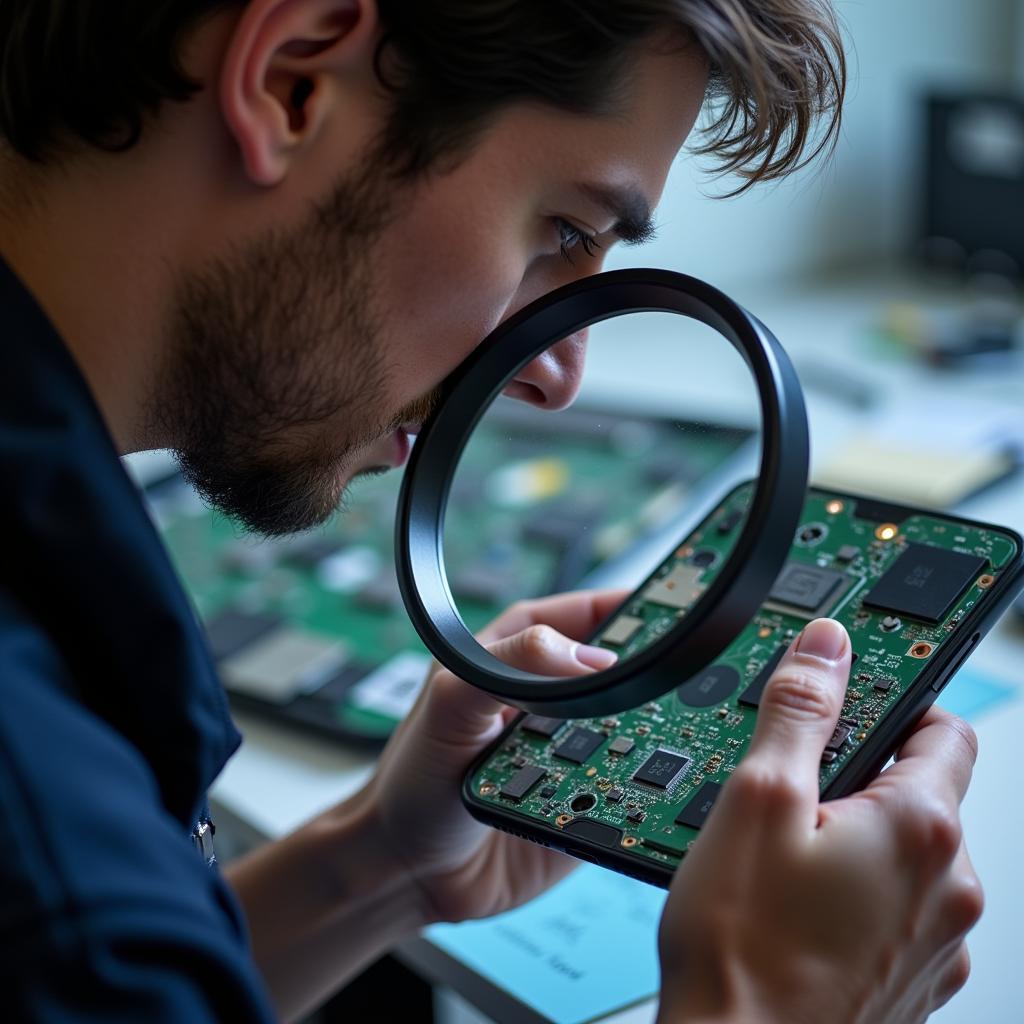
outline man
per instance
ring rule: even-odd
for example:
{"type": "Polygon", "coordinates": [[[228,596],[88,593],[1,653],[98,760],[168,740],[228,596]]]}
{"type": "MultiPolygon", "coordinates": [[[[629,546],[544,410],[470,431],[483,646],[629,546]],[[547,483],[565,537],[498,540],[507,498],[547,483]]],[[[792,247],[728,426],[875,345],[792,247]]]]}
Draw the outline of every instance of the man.
{"type": "MultiPolygon", "coordinates": [[[[263,1020],[299,1017],[393,944],[429,922],[487,915],[528,900],[570,869],[565,857],[476,825],[459,806],[458,783],[469,761],[496,735],[509,711],[440,670],[385,751],[373,780],[354,798],[221,874],[195,851],[207,788],[238,742],[194,618],[116,455],[169,446],[209,500],[254,529],[273,534],[322,522],[356,473],[399,464],[446,376],[498,322],[538,295],[596,269],[614,241],[643,241],[669,168],[709,94],[721,97],[705,148],[752,179],[779,177],[813,153],[812,121],[825,115],[824,142],[834,136],[844,71],[833,18],[822,0],[155,0],[4,0],[0,5],[0,202],[4,368],[0,378],[0,453],[5,551],[0,589],[0,872],[5,1012],[21,1020],[263,1020]]],[[[889,769],[863,794],[819,807],[816,769],[849,673],[849,641],[838,625],[824,620],[806,628],[766,691],[754,744],[676,880],[661,928],[663,1021],[919,1021],[962,986],[969,966],[962,937],[981,913],[981,892],[961,842],[957,813],[975,755],[969,727],[933,710],[889,769]]],[[[514,606],[482,638],[512,664],[557,676],[600,668],[604,654],[577,642],[612,608],[617,595],[581,593],[514,606]]],[[[566,405],[578,384],[586,338],[573,336],[524,369],[508,393],[544,408],[566,405]]]]}

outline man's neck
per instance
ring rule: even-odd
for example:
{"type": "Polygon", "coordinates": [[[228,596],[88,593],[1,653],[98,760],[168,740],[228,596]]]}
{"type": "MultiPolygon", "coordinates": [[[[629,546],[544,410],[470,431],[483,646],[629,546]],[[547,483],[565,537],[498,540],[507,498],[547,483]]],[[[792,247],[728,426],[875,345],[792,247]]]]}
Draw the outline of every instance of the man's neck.
{"type": "Polygon", "coordinates": [[[84,159],[70,171],[20,174],[21,169],[5,161],[0,167],[10,187],[0,210],[0,253],[41,305],[79,365],[119,450],[126,452],[149,446],[140,429],[142,405],[151,388],[161,340],[159,312],[164,308],[173,239],[158,237],[152,221],[153,197],[140,197],[137,185],[110,171],[114,158],[104,157],[102,174],[89,167],[84,159]]]}

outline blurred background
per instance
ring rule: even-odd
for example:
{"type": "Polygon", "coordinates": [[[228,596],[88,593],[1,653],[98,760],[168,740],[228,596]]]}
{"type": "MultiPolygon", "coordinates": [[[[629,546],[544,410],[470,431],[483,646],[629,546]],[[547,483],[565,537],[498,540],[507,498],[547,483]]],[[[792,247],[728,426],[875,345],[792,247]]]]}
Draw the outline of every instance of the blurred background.
{"type": "MultiPolygon", "coordinates": [[[[836,488],[950,510],[1024,531],[1024,103],[1024,0],[836,0],[849,44],[850,82],[841,137],[832,161],[730,200],[713,199],[738,183],[713,177],[690,155],[675,166],[657,214],[659,236],[643,249],[617,249],[607,266],[662,266],[702,277],[739,300],[774,331],[794,359],[807,395],[812,431],[814,480],[836,488]]],[[[416,697],[428,659],[403,615],[391,563],[391,520],[398,480],[379,477],[353,492],[350,513],[317,534],[258,544],[206,510],[161,457],[132,462],[205,623],[247,741],[213,791],[222,854],[281,835],[358,787],[371,772],[376,751],[416,697]]],[[[679,356],[675,335],[625,327],[593,352],[583,395],[584,415],[560,427],[496,419],[475,463],[467,461],[463,494],[470,498],[464,571],[454,583],[468,622],[483,622],[529,586],[536,592],[576,585],[596,563],[671,527],[681,504],[743,460],[752,424],[722,402],[721,422],[695,424],[661,397],[682,385],[681,374],[626,380],[623,363],[659,368],[679,356]],[[528,580],[516,580],[512,541],[530,550],[528,580]],[[581,536],[604,538],[596,547],[579,544],[581,536]]],[[[451,933],[376,966],[322,1013],[325,1021],[361,1012],[398,1019],[389,992],[420,1000],[419,1019],[556,1021],[651,1021],[657,976],[653,937],[661,893],[586,865],[564,893],[557,890],[471,942],[492,951],[490,972],[468,967],[451,933]],[[537,965],[515,970],[516,935],[529,935],[537,965]],[[587,974],[616,979],[595,1000],[587,974]],[[555,954],[573,970],[545,971],[555,954]]],[[[972,942],[974,973],[965,991],[935,1018],[945,1022],[1014,1021],[1015,971],[1024,902],[1015,867],[1024,817],[1016,752],[1024,726],[1024,615],[1005,619],[942,697],[978,729],[983,751],[963,815],[975,862],[988,891],[988,908],[972,942]]]]}

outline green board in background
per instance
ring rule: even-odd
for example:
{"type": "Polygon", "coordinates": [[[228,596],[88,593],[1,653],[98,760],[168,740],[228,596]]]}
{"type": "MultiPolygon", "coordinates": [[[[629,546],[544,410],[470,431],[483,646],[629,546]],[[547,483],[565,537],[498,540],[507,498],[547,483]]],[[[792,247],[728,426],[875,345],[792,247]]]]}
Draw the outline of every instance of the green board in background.
{"type": "MultiPolygon", "coordinates": [[[[430,662],[401,605],[393,563],[394,514],[401,474],[394,472],[356,481],[341,513],[321,530],[273,540],[249,538],[227,519],[208,510],[179,476],[147,488],[150,508],[209,633],[223,678],[236,705],[354,742],[382,743],[411,704],[430,662]]],[[[477,630],[517,598],[569,590],[595,567],[617,560],[683,513],[693,492],[738,457],[751,435],[742,429],[577,407],[554,415],[511,402],[485,417],[459,465],[447,521],[446,542],[453,591],[467,625],[477,630]],[[530,501],[509,500],[510,488],[524,480],[534,485],[530,501]]]]}

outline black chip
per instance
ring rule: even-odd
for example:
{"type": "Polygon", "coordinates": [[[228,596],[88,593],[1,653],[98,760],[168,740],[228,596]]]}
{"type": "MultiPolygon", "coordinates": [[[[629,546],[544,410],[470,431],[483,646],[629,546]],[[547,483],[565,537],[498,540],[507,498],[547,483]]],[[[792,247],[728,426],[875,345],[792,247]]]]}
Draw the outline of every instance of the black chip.
{"type": "Polygon", "coordinates": [[[499,792],[501,796],[517,801],[522,800],[529,792],[546,774],[546,770],[542,767],[535,765],[527,765],[522,768],[500,788],[499,792]]]}
{"type": "Polygon", "coordinates": [[[879,692],[884,693],[888,692],[892,687],[894,680],[888,677],[879,677],[874,679],[873,684],[873,689],[879,692]]]}
{"type": "Polygon", "coordinates": [[[825,750],[822,755],[821,760],[821,764],[831,764],[837,759],[838,753],[833,750],[825,750]]]}
{"type": "Polygon", "coordinates": [[[853,730],[853,726],[841,719],[837,724],[832,735],[826,745],[826,750],[833,751],[838,751],[848,740],[853,730]]]}
{"type": "Polygon", "coordinates": [[[555,795],[557,787],[553,785],[545,785],[540,791],[540,796],[545,799],[549,799],[555,795]]]}
{"type": "Polygon", "coordinates": [[[227,608],[211,617],[205,624],[211,652],[215,661],[220,661],[231,656],[277,628],[283,621],[281,617],[262,613],[248,612],[232,608],[227,608]]]}
{"type": "Polygon", "coordinates": [[[718,556],[714,550],[708,549],[702,549],[694,553],[690,559],[690,564],[703,568],[711,567],[716,561],[718,556]]]}
{"type": "Polygon", "coordinates": [[[699,830],[705,822],[708,815],[712,809],[722,787],[720,783],[707,780],[681,810],[675,820],[675,824],[681,824],[699,830]]]}
{"type": "Polygon", "coordinates": [[[837,590],[847,578],[843,573],[813,565],[794,561],[787,563],[776,580],[769,594],[768,600],[788,605],[810,613],[820,608],[837,590]]]}
{"type": "Polygon", "coordinates": [[[584,763],[601,745],[606,738],[603,734],[581,727],[574,727],[552,751],[556,757],[579,764],[584,763]]]}
{"type": "Polygon", "coordinates": [[[744,517],[744,513],[741,510],[733,509],[722,517],[717,524],[716,529],[719,535],[725,535],[731,532],[741,521],[744,517]]]}
{"type": "Polygon", "coordinates": [[[527,763],[526,758],[521,755],[518,755],[512,759],[512,765],[517,768],[521,768],[527,763]]]}
{"type": "Polygon", "coordinates": [[[519,725],[522,730],[550,739],[564,723],[565,719],[543,716],[535,714],[527,714],[519,725]]]}
{"type": "Polygon", "coordinates": [[[677,697],[683,704],[694,707],[708,707],[728,698],[735,692],[741,681],[739,671],[727,665],[711,665],[679,686],[676,691],[677,697]]]}
{"type": "Polygon", "coordinates": [[[981,557],[910,542],[905,550],[863,599],[864,606],[935,623],[944,619],[967,588],[982,572],[987,565],[987,560],[981,557]]]}
{"type": "Polygon", "coordinates": [[[856,559],[859,553],[859,548],[854,545],[842,545],[836,554],[836,560],[841,562],[848,563],[856,559]]]}
{"type": "Polygon", "coordinates": [[[619,736],[612,741],[609,747],[609,752],[624,756],[629,754],[633,749],[635,745],[635,741],[630,737],[624,736],[619,736]]]}
{"type": "Polygon", "coordinates": [[[659,748],[654,751],[632,777],[636,781],[647,783],[662,788],[667,788],[690,762],[691,759],[681,754],[659,748]]]}
{"type": "Polygon", "coordinates": [[[613,787],[606,792],[606,800],[610,803],[618,803],[623,799],[624,791],[616,787],[613,787]]]}
{"type": "Polygon", "coordinates": [[[787,650],[786,645],[779,646],[758,674],[737,700],[740,705],[757,708],[760,703],[765,687],[787,650]]]}
{"type": "Polygon", "coordinates": [[[627,813],[626,818],[633,823],[640,823],[644,821],[646,813],[639,809],[635,809],[627,813]]]}

